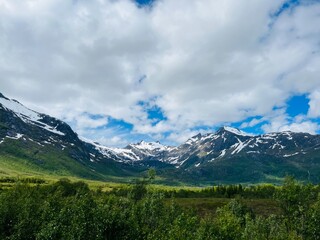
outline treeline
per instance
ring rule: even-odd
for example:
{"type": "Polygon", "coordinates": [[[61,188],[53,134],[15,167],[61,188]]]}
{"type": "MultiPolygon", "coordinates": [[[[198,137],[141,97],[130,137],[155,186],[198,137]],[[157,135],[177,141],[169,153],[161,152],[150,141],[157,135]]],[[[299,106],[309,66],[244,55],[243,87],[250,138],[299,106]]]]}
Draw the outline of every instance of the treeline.
{"type": "Polygon", "coordinates": [[[267,240],[307,239],[313,240],[320,239],[320,196],[316,195],[312,185],[301,185],[291,178],[287,178],[281,190],[275,192],[274,196],[282,210],[281,215],[271,215],[267,217],[257,216],[239,200],[232,200],[226,205],[218,209],[214,216],[200,217],[195,213],[180,207],[176,204],[173,197],[171,204],[165,204],[163,200],[163,193],[154,191],[150,192],[145,187],[145,182],[138,182],[131,186],[127,196],[117,196],[111,193],[90,190],[86,184],[82,182],[73,183],[65,179],[53,184],[32,186],[28,184],[17,184],[9,189],[0,190],[0,239],[83,239],[87,240],[94,239],[141,239],[202,240],[211,239],[230,240],[234,239],[267,240]]]}
{"type": "MultiPolygon", "coordinates": [[[[269,184],[254,185],[245,187],[240,184],[236,185],[221,185],[215,186],[199,189],[194,190],[190,189],[172,189],[160,188],[155,190],[162,193],[165,198],[228,198],[233,198],[260,199],[272,199],[277,192],[281,192],[282,187],[269,184]]],[[[123,186],[112,189],[111,193],[120,196],[127,196],[131,190],[131,188],[126,186],[123,186]]],[[[315,185],[309,184],[305,186],[309,186],[308,191],[312,192],[312,195],[317,195],[320,191],[320,185],[315,185]]],[[[147,185],[148,181],[137,181],[136,184],[143,188],[142,184],[143,185],[147,185]]]]}
{"type": "Polygon", "coordinates": [[[244,187],[240,184],[238,185],[221,185],[210,187],[204,188],[200,190],[194,190],[194,191],[187,189],[182,189],[170,191],[163,191],[166,197],[172,196],[182,198],[202,198],[206,197],[223,198],[233,198],[237,197],[248,198],[268,198],[272,197],[277,190],[277,187],[270,185],[260,185],[254,186],[244,187]]]}
{"type": "Polygon", "coordinates": [[[26,183],[43,184],[47,182],[43,179],[34,177],[23,178],[15,177],[1,177],[0,179],[0,183],[26,183]]]}

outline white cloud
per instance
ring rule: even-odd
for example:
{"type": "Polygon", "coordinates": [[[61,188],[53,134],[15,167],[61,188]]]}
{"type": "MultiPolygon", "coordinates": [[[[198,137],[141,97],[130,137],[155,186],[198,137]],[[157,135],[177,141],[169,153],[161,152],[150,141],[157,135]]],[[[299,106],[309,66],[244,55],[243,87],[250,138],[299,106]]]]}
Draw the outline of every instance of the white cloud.
{"type": "MultiPolygon", "coordinates": [[[[200,0],[196,1],[176,0],[157,0],[151,8],[138,8],[132,0],[83,1],[47,0],[0,0],[0,69],[1,93],[20,100],[27,105],[38,110],[70,121],[85,112],[122,119],[134,125],[133,134],[142,133],[154,136],[171,131],[167,141],[181,141],[197,126],[215,126],[227,122],[240,121],[251,116],[272,116],[275,107],[283,107],[287,99],[293,94],[310,94],[310,104],[309,117],[319,117],[320,68],[320,47],[318,42],[320,38],[320,2],[303,1],[296,9],[288,9],[277,17],[273,15],[285,1],[256,0],[200,0]],[[167,119],[155,125],[149,118],[145,108],[137,103],[150,100],[162,109],[167,119]]],[[[316,127],[308,120],[298,123],[287,123],[282,116],[264,129],[281,129],[285,125],[295,129],[307,129],[312,132],[316,127]]],[[[89,126],[93,127],[103,125],[105,120],[91,120],[83,117],[77,122],[80,134],[89,126]]],[[[94,133],[91,138],[112,139],[115,133],[105,132],[94,133]]],[[[252,121],[248,126],[258,123],[252,121]]],[[[112,142],[122,142],[118,139],[112,142]]]]}
{"type": "Polygon", "coordinates": [[[104,128],[100,129],[86,128],[81,128],[77,129],[78,134],[85,139],[88,139],[92,141],[92,140],[99,143],[100,144],[111,147],[123,147],[127,145],[131,142],[132,138],[128,137],[128,132],[121,131],[120,129],[114,128],[104,128]]]}
{"type": "Polygon", "coordinates": [[[308,119],[307,116],[303,115],[299,115],[294,118],[291,118],[283,112],[279,111],[278,110],[279,115],[274,117],[270,119],[270,123],[263,125],[262,128],[265,132],[279,132],[283,131],[302,132],[306,132],[311,134],[315,134],[320,128],[319,124],[308,119]]]}
{"type": "Polygon", "coordinates": [[[83,114],[79,116],[73,120],[77,123],[75,124],[77,129],[90,128],[95,128],[102,127],[108,124],[108,118],[106,117],[98,117],[92,118],[94,117],[87,115],[83,114]]]}
{"type": "Polygon", "coordinates": [[[261,119],[255,118],[250,121],[248,122],[243,122],[240,126],[239,128],[244,128],[253,127],[259,124],[260,123],[264,122],[265,120],[265,118],[259,118],[261,119]]]}
{"type": "Polygon", "coordinates": [[[184,142],[193,136],[194,136],[199,133],[199,131],[191,130],[184,130],[186,131],[175,132],[171,133],[167,138],[167,140],[172,142],[173,143],[180,143],[184,142]]]}
{"type": "Polygon", "coordinates": [[[309,107],[308,116],[314,118],[320,117],[320,91],[317,91],[317,90],[313,92],[309,95],[310,102],[309,100],[309,107]]]}
{"type": "Polygon", "coordinates": [[[319,129],[319,125],[313,122],[309,121],[304,121],[306,122],[296,123],[292,123],[289,125],[283,126],[278,130],[280,131],[284,131],[301,132],[306,132],[311,134],[315,134],[319,129]]]}
{"type": "Polygon", "coordinates": [[[98,142],[103,145],[113,147],[125,146],[129,144],[129,142],[122,137],[118,136],[113,136],[109,138],[104,136],[102,137],[97,139],[97,143],[98,142]]]}

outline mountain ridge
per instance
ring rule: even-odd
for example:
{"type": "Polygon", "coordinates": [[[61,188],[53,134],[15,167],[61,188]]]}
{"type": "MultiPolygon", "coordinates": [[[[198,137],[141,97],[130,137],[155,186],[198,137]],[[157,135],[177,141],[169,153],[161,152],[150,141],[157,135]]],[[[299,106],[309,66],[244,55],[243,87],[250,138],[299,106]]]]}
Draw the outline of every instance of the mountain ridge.
{"type": "Polygon", "coordinates": [[[150,167],[155,167],[160,176],[171,181],[196,182],[248,182],[275,181],[282,178],[287,174],[297,175],[299,179],[320,182],[320,135],[314,135],[306,133],[297,133],[288,131],[255,135],[249,134],[238,129],[225,126],[220,128],[215,133],[197,134],[178,146],[166,146],[158,142],[149,142],[141,141],[137,143],[132,143],[123,148],[112,148],[79,137],[68,124],[60,120],[32,110],[17,101],[5,97],[0,92],[0,156],[18,157],[34,167],[48,171],[69,172],[73,174],[90,178],[107,179],[111,176],[116,177],[139,176],[150,167]]]}

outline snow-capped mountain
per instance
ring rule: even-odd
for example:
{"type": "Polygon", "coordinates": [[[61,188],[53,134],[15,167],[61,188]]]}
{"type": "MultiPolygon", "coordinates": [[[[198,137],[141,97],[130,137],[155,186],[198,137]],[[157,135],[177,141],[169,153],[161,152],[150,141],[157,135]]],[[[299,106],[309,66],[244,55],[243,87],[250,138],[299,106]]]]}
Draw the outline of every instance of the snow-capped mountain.
{"type": "Polygon", "coordinates": [[[18,157],[28,161],[22,161],[27,164],[26,168],[37,169],[42,169],[65,174],[70,173],[79,176],[84,176],[97,178],[101,178],[101,173],[109,173],[113,170],[117,174],[125,174],[122,170],[127,168],[119,163],[122,159],[118,159],[117,155],[110,151],[109,156],[104,149],[107,148],[95,143],[89,143],[80,139],[68,124],[60,120],[32,110],[15,100],[7,98],[0,93],[0,156],[18,157]]]}
{"type": "Polygon", "coordinates": [[[270,156],[280,158],[287,158],[295,156],[302,156],[306,154],[320,149],[320,136],[306,133],[283,132],[273,133],[255,136],[246,133],[237,129],[228,127],[222,127],[217,132],[203,135],[196,135],[168,154],[168,161],[174,159],[171,163],[177,164],[177,167],[187,164],[189,159],[193,159],[192,161],[195,167],[199,167],[201,164],[215,161],[220,159],[224,159],[243,156],[249,157],[266,156],[270,156]],[[178,157],[175,160],[174,157],[178,157]]]}
{"type": "Polygon", "coordinates": [[[35,111],[29,109],[17,101],[12,99],[9,99],[0,94],[0,120],[2,127],[0,133],[0,141],[4,142],[3,141],[7,138],[19,138],[28,139],[35,142],[40,145],[47,144],[54,144],[59,142],[61,143],[67,140],[71,143],[75,144],[79,140],[77,136],[67,124],[57,119],[44,114],[39,113],[35,111]]]}
{"type": "MultiPolygon", "coordinates": [[[[227,150],[234,148],[241,148],[241,143],[251,138],[251,135],[239,130],[235,128],[227,127],[221,127],[218,131],[214,133],[210,133],[202,135],[200,134],[196,135],[189,139],[183,144],[172,150],[167,156],[168,157],[163,160],[171,163],[176,165],[176,167],[179,167],[186,163],[187,164],[189,159],[196,155],[200,159],[208,159],[208,161],[213,161],[217,157],[223,157],[227,150]]],[[[201,160],[195,164],[199,166],[201,160]]],[[[237,151],[239,150],[233,149],[237,151]]]]}
{"type": "Polygon", "coordinates": [[[84,139],[79,139],[78,135],[65,122],[29,109],[17,101],[7,98],[0,94],[0,156],[12,156],[16,159],[23,159],[23,163],[44,169],[60,172],[69,171],[76,175],[99,178],[111,175],[118,176],[136,175],[152,166],[157,168],[159,174],[172,180],[195,181],[247,182],[272,181],[287,174],[292,174],[304,179],[320,182],[320,135],[313,135],[306,133],[280,132],[254,136],[235,128],[223,127],[212,133],[195,135],[179,146],[165,146],[158,142],[147,142],[143,141],[120,148],[112,148],[84,139]]]}
{"type": "Polygon", "coordinates": [[[233,146],[240,141],[239,138],[243,140],[251,136],[253,136],[235,128],[228,127],[224,127],[215,133],[203,135],[199,134],[189,139],[183,144],[177,147],[163,145],[159,142],[149,142],[141,141],[134,144],[130,144],[124,148],[112,148],[99,145],[95,143],[97,149],[107,156],[113,155],[117,161],[126,162],[136,161],[134,162],[142,161],[155,160],[174,165],[178,168],[181,165],[192,155],[198,153],[207,155],[213,152],[213,145],[216,152],[223,148],[233,146]],[[239,137],[235,138],[229,138],[235,135],[239,137]]]}
{"type": "Polygon", "coordinates": [[[184,173],[189,173],[188,177],[193,177],[197,176],[199,179],[218,178],[228,179],[231,176],[235,176],[233,172],[237,168],[239,177],[244,176],[245,181],[257,181],[256,179],[264,178],[274,174],[283,176],[292,172],[297,172],[304,175],[309,178],[317,178],[320,165],[320,136],[306,133],[282,132],[265,134],[256,136],[244,132],[238,129],[229,127],[223,127],[214,133],[202,134],[195,135],[179,146],[175,147],[164,146],[158,143],[150,143],[142,142],[135,144],[131,144],[123,149],[116,149],[108,148],[108,150],[114,153],[117,157],[118,161],[129,163],[133,162],[148,166],[150,162],[155,161],[165,163],[184,173]],[[260,172],[262,168],[265,172],[260,172]],[[310,166],[318,166],[313,168],[310,166]]]}

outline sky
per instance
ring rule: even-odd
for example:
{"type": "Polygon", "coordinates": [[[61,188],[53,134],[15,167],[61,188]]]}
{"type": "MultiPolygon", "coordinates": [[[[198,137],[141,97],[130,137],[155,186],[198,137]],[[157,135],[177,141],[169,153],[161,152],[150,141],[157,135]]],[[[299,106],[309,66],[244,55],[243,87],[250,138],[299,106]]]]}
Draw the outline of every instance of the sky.
{"type": "Polygon", "coordinates": [[[176,145],[199,133],[213,132],[223,125],[236,127],[250,133],[257,134],[280,131],[320,133],[320,0],[196,0],[90,0],[0,0],[0,92],[6,96],[18,100],[30,108],[66,121],[81,136],[108,146],[122,147],[131,142],[146,141],[159,141],[164,144],[176,145]]]}

